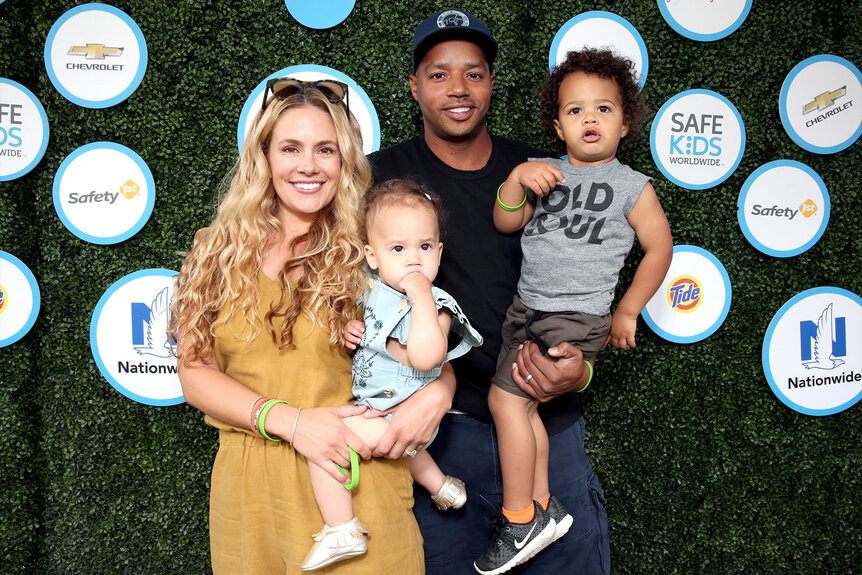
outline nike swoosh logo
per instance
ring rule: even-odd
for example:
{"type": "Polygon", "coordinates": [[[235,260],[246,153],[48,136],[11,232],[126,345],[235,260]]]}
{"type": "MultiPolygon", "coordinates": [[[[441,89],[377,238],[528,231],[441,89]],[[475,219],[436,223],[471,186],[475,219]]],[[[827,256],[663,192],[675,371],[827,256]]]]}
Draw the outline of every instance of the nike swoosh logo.
{"type": "Polygon", "coordinates": [[[538,524],[534,523],[531,529],[528,533],[520,542],[516,540],[514,543],[515,547],[519,550],[523,548],[532,533],[535,529],[537,525],[538,524]]]}

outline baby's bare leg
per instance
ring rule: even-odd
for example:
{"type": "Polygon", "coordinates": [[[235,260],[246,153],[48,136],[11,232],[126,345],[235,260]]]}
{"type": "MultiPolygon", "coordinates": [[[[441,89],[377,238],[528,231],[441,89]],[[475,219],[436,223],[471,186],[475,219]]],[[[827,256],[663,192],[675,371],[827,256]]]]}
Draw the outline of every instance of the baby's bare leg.
{"type": "Polygon", "coordinates": [[[348,522],[353,518],[352,497],[351,492],[345,489],[343,484],[337,481],[322,468],[308,460],[309,473],[316,501],[326,524],[330,526],[336,526],[348,522]]]}

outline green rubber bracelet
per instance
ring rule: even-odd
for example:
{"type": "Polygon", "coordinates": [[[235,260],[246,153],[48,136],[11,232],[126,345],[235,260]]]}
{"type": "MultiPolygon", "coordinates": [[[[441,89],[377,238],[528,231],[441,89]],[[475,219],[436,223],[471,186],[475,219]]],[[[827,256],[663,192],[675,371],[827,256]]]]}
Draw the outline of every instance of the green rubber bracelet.
{"type": "Polygon", "coordinates": [[[577,393],[580,393],[587,389],[593,377],[594,369],[591,363],[585,360],[585,362],[589,369],[589,375],[588,380],[584,387],[577,391],[577,393]]]}
{"type": "Polygon", "coordinates": [[[524,193],[524,197],[521,203],[513,207],[506,204],[501,200],[500,196],[500,192],[505,182],[500,185],[497,191],[496,199],[499,206],[506,211],[512,212],[517,211],[523,207],[527,199],[527,194],[525,189],[524,193]]]}
{"type": "Polygon", "coordinates": [[[344,484],[345,489],[351,490],[357,486],[359,482],[359,461],[358,454],[351,448],[349,448],[350,456],[350,470],[349,472],[341,466],[336,464],[339,470],[346,475],[351,476],[351,482],[344,484]]]}
{"type": "Polygon", "coordinates": [[[271,441],[281,441],[284,439],[270,437],[265,430],[265,418],[271,408],[278,403],[283,403],[289,405],[288,401],[274,399],[269,401],[263,406],[258,419],[258,430],[263,437],[271,441]]]}

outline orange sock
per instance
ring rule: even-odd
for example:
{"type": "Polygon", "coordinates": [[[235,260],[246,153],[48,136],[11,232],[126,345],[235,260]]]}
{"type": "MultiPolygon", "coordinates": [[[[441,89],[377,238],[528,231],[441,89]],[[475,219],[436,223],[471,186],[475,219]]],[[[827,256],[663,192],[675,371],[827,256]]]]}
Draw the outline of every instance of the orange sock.
{"type": "Polygon", "coordinates": [[[539,502],[543,509],[543,510],[547,511],[549,503],[550,497],[550,496],[544,500],[539,502]]]}
{"type": "Polygon", "coordinates": [[[502,510],[503,515],[512,523],[524,524],[530,522],[534,518],[535,512],[533,503],[519,511],[511,511],[503,507],[502,510]]]}

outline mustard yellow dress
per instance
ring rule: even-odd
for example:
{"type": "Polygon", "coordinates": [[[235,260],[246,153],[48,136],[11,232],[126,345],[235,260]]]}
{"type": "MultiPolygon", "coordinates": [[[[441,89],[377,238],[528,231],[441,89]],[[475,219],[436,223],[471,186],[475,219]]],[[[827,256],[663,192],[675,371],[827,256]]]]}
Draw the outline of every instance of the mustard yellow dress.
{"type": "MultiPolygon", "coordinates": [[[[264,575],[299,574],[302,561],[313,543],[312,535],[320,530],[324,523],[314,498],[305,458],[285,442],[273,442],[258,438],[249,431],[232,427],[207,416],[207,422],[219,429],[220,446],[213,466],[210,507],[210,529],[212,564],[215,575],[264,575]]],[[[292,405],[306,408],[352,404],[350,359],[329,347],[327,331],[300,317],[294,328],[295,349],[280,351],[265,327],[252,342],[241,341],[244,322],[238,320],[217,329],[215,335],[215,351],[218,364],[224,372],[261,395],[286,400],[292,405]]],[[[405,575],[425,573],[421,534],[413,516],[412,480],[405,460],[375,459],[361,462],[360,484],[353,492],[354,513],[370,530],[367,555],[338,562],[317,572],[325,573],[380,575],[386,573],[405,575]]],[[[260,319],[281,294],[279,284],[261,273],[259,281],[261,302],[258,312],[260,319]]]]}

